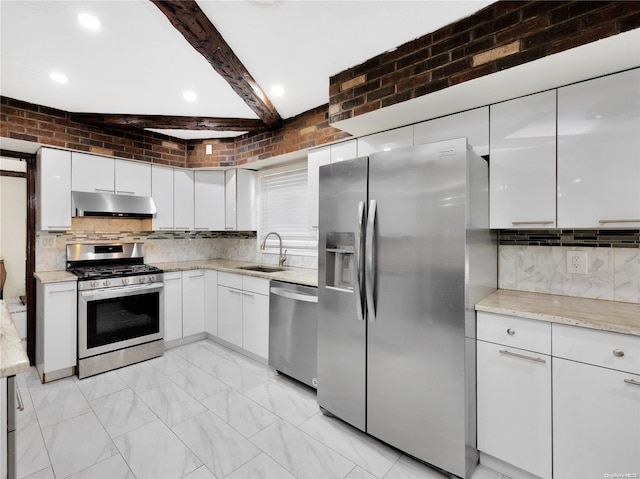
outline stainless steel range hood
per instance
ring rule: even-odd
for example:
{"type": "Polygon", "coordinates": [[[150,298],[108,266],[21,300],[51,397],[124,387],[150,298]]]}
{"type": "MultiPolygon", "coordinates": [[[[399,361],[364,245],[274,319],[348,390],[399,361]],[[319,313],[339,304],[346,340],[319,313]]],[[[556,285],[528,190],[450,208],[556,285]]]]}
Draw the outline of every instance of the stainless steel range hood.
{"type": "Polygon", "coordinates": [[[125,218],[152,218],[157,211],[153,199],[149,197],[122,195],[107,193],[97,193],[76,191],[72,191],[73,208],[76,216],[112,217],[125,218]]]}

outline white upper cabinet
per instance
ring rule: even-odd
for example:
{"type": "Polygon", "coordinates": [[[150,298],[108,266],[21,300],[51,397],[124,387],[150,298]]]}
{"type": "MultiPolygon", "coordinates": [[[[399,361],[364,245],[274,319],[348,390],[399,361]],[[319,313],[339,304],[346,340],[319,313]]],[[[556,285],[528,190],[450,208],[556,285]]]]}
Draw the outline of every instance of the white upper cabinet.
{"type": "Polygon", "coordinates": [[[327,146],[308,151],[308,157],[307,182],[308,194],[308,206],[309,210],[308,214],[310,227],[318,227],[319,205],[319,169],[320,167],[331,163],[331,146],[327,146]]]}
{"type": "Polygon", "coordinates": [[[257,229],[257,203],[256,196],[257,180],[255,171],[242,169],[225,170],[225,230],[251,231],[257,229]]]}
{"type": "Polygon", "coordinates": [[[490,228],[555,228],[556,221],[556,89],[500,103],[490,107],[491,122],[490,127],[490,228]]]}
{"type": "Polygon", "coordinates": [[[150,197],[152,191],[151,164],[122,160],[115,160],[115,193],[128,195],[150,197]]]}
{"type": "Polygon", "coordinates": [[[152,167],[152,197],[158,210],[152,221],[152,226],[153,230],[173,230],[173,226],[174,206],[173,202],[174,194],[174,175],[173,168],[154,165],[152,167]]]}
{"type": "Polygon", "coordinates": [[[174,169],[174,194],[173,198],[174,206],[174,230],[194,230],[194,171],[179,169],[174,169]]]}
{"type": "Polygon", "coordinates": [[[362,137],[357,139],[357,154],[359,157],[366,156],[376,152],[393,150],[399,148],[413,146],[413,125],[404,127],[362,137]]]}
{"type": "Polygon", "coordinates": [[[196,230],[212,230],[217,231],[224,230],[225,226],[225,176],[224,171],[203,170],[194,172],[194,218],[196,230]]]}
{"type": "Polygon", "coordinates": [[[431,120],[414,125],[414,145],[419,145],[457,138],[466,137],[476,153],[481,156],[489,154],[489,106],[479,108],[431,120]]]}
{"type": "Polygon", "coordinates": [[[151,196],[151,164],[116,159],[97,155],[72,152],[72,191],[79,191],[105,193],[113,193],[137,196],[151,196]]]}
{"type": "Polygon", "coordinates": [[[72,152],[72,191],[78,191],[104,193],[115,193],[115,176],[114,159],[107,157],[82,153],[72,152]]]}
{"type": "Polygon", "coordinates": [[[572,85],[558,89],[558,228],[607,228],[640,227],[640,68],[572,85]]]}
{"type": "Polygon", "coordinates": [[[331,145],[331,163],[334,163],[351,159],[358,157],[357,144],[357,140],[353,139],[331,145]]]}
{"type": "Polygon", "coordinates": [[[52,231],[71,229],[71,153],[67,151],[43,148],[38,151],[37,158],[38,162],[37,191],[37,230],[52,231]]]}

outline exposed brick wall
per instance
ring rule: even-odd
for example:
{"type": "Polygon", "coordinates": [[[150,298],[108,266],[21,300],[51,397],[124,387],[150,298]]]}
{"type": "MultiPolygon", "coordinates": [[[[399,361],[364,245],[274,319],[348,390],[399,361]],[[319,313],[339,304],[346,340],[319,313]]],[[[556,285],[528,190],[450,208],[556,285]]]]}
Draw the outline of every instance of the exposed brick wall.
{"type": "Polygon", "coordinates": [[[407,43],[390,52],[382,54],[336,75],[330,79],[329,115],[331,123],[354,117],[461,83],[626,31],[640,27],[640,1],[584,1],[501,1],[488,6],[471,16],[407,43]]]}
{"type": "Polygon", "coordinates": [[[267,158],[321,145],[331,142],[350,137],[349,134],[329,126],[327,105],[323,105],[292,118],[285,120],[282,128],[274,132],[244,135],[236,139],[235,157],[238,165],[250,163],[267,158]]]}
{"type": "Polygon", "coordinates": [[[223,167],[235,165],[235,138],[227,138],[225,139],[191,140],[188,143],[186,166],[190,168],[223,167]],[[212,154],[206,155],[206,145],[211,145],[212,149],[212,154]]]}
{"type": "Polygon", "coordinates": [[[111,156],[119,158],[143,161],[166,165],[184,167],[186,163],[187,151],[187,142],[151,132],[140,131],[132,132],[91,126],[71,121],[70,113],[5,97],[0,97],[0,137],[36,142],[45,145],[111,156]]]}

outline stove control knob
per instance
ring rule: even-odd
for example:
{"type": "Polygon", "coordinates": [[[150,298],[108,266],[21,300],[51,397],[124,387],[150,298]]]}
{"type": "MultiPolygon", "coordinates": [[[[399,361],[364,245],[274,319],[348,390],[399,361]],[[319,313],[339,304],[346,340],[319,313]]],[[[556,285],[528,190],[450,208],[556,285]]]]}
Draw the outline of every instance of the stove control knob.
{"type": "Polygon", "coordinates": [[[146,276],[140,276],[139,278],[139,282],[142,283],[144,283],[146,280],[147,279],[146,276]]]}
{"type": "Polygon", "coordinates": [[[149,281],[152,282],[156,281],[156,276],[154,275],[150,275],[149,277],[149,281]]]}
{"type": "Polygon", "coordinates": [[[105,279],[107,280],[104,280],[103,285],[105,286],[109,286],[111,285],[111,281],[109,279],[105,279]]]}
{"type": "Polygon", "coordinates": [[[122,283],[126,285],[127,284],[129,284],[130,280],[129,278],[123,278],[122,281],[122,283]]]}
{"type": "Polygon", "coordinates": [[[100,282],[93,280],[95,281],[91,281],[90,286],[96,288],[94,287],[98,287],[99,283],[100,282]]]}

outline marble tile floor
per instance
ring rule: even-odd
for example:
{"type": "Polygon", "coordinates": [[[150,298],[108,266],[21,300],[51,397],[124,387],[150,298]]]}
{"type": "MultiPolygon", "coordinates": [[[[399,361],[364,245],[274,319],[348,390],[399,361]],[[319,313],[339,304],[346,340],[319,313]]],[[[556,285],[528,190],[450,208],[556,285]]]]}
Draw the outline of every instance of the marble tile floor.
{"type": "MultiPolygon", "coordinates": [[[[336,419],[323,416],[316,402],[314,390],[278,374],[271,369],[212,341],[204,340],[168,350],[163,357],[81,380],[74,377],[42,385],[34,368],[17,377],[25,407],[18,415],[18,478],[27,479],[326,479],[334,478],[357,479],[444,479],[443,475],[336,419]]],[[[472,479],[502,479],[501,475],[479,465],[472,479]]]]}

